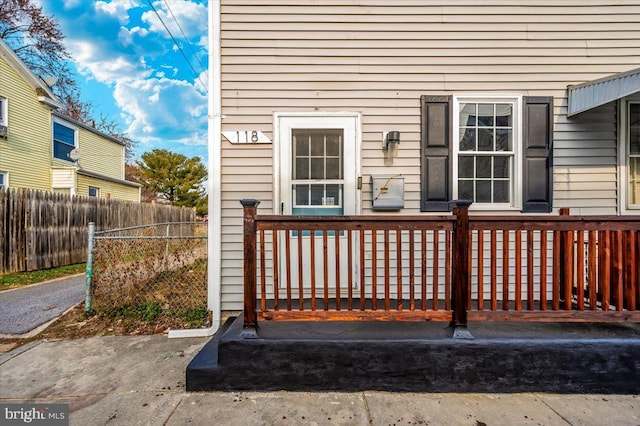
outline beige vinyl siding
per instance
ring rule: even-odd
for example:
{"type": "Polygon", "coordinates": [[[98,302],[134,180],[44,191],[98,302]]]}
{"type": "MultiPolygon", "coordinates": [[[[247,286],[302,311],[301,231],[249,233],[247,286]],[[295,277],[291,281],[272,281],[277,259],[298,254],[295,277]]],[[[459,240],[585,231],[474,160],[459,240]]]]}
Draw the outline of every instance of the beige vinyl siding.
{"type": "Polygon", "coordinates": [[[6,98],[8,102],[8,123],[9,131],[7,140],[0,139],[0,170],[9,172],[9,183],[11,188],[28,188],[40,190],[51,190],[50,164],[51,152],[51,112],[39,102],[35,90],[29,86],[17,72],[0,56],[0,95],[6,98]]]}
{"type": "Polygon", "coordinates": [[[99,188],[99,194],[100,198],[105,198],[118,199],[128,201],[139,202],[139,188],[92,177],[81,175],[77,175],[77,181],[78,185],[77,188],[76,195],[85,196],[89,196],[89,186],[99,188]]]}
{"type": "MultiPolygon", "coordinates": [[[[411,0],[320,0],[311,2],[281,0],[222,0],[222,130],[260,130],[273,140],[273,112],[278,111],[354,111],[362,113],[362,214],[372,214],[369,175],[402,173],[405,178],[405,209],[396,214],[418,214],[420,197],[420,95],[508,93],[526,96],[551,96],[555,97],[554,208],[571,207],[576,214],[616,213],[616,105],[608,105],[567,120],[566,86],[636,68],[640,62],[640,6],[636,0],[614,2],[573,0],[458,2],[411,0]],[[382,131],[400,130],[401,142],[390,166],[382,150],[382,131]]],[[[237,146],[222,141],[222,309],[240,310],[242,298],[242,226],[240,198],[260,199],[259,213],[273,213],[272,145],[237,146]]]]}

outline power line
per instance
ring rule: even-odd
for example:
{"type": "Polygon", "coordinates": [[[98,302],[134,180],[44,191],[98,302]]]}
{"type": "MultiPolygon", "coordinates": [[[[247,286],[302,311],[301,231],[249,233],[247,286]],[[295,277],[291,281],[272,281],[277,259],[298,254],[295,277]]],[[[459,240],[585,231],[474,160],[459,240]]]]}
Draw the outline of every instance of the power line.
{"type": "Polygon", "coordinates": [[[208,94],[208,90],[206,86],[200,78],[200,76],[194,68],[180,45],[178,43],[166,24],[152,3],[152,0],[147,0],[147,2],[162,24],[169,35],[180,52],[189,66],[193,72],[195,77],[200,83],[208,94]]]}
{"type": "Polygon", "coordinates": [[[165,5],[167,9],[171,15],[182,35],[184,40],[189,47],[192,52],[194,57],[199,65],[201,70],[208,75],[207,69],[203,65],[200,60],[191,43],[184,32],[179,22],[173,12],[167,0],[163,0],[165,5]]]}

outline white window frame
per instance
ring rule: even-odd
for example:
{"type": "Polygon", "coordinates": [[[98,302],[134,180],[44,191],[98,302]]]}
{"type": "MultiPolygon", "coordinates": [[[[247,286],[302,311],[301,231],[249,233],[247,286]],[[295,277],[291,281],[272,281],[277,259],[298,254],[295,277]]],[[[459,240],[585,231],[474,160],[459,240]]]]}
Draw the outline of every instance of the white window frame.
{"type": "Polygon", "coordinates": [[[8,189],[9,187],[9,176],[8,172],[4,171],[0,171],[0,175],[3,176],[3,180],[1,184],[0,182],[0,189],[4,188],[8,189]]]}
{"type": "Polygon", "coordinates": [[[629,141],[629,133],[628,129],[629,123],[630,106],[633,104],[640,104],[640,95],[636,95],[622,100],[619,104],[618,116],[620,117],[619,142],[619,156],[618,160],[619,166],[618,178],[620,191],[619,192],[619,212],[622,214],[640,214],[640,204],[629,204],[629,174],[628,163],[630,146],[629,141]]]}
{"type": "Polygon", "coordinates": [[[66,159],[59,158],[54,155],[55,150],[54,127],[54,122],[74,130],[74,147],[78,149],[78,143],[79,131],[78,127],[66,121],[53,117],[53,120],[51,124],[51,149],[52,159],[55,160],[65,161],[75,163],[75,161],[70,158],[66,159]]]}
{"type": "Polygon", "coordinates": [[[89,186],[88,189],[88,196],[93,197],[100,198],[100,192],[101,192],[99,187],[91,186],[89,186]],[[91,192],[93,188],[96,192],[96,195],[91,195],[91,192]]]}
{"type": "Polygon", "coordinates": [[[7,126],[8,126],[8,101],[6,97],[0,96],[0,125],[7,126]]]}
{"type": "Polygon", "coordinates": [[[511,103],[513,107],[513,161],[511,173],[510,203],[474,203],[470,206],[470,210],[504,211],[520,211],[522,207],[522,184],[523,180],[522,151],[523,132],[522,111],[522,95],[516,94],[472,94],[453,94],[452,123],[453,121],[452,140],[453,145],[451,162],[452,174],[452,199],[458,199],[458,157],[460,153],[459,146],[459,135],[460,121],[459,116],[460,104],[467,103],[511,103]]]}

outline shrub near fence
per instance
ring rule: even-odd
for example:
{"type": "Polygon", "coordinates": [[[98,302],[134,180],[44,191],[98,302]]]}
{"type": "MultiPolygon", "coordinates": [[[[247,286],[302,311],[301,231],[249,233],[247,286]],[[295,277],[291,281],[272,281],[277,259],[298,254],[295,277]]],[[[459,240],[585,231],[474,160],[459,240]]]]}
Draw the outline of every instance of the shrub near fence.
{"type": "Polygon", "coordinates": [[[195,220],[195,209],[158,204],[140,203],[119,200],[79,196],[24,189],[13,189],[0,191],[0,219],[2,223],[0,235],[0,274],[44,269],[78,263],[86,262],[87,235],[89,222],[95,222],[97,231],[162,222],[186,222],[195,220]]]}

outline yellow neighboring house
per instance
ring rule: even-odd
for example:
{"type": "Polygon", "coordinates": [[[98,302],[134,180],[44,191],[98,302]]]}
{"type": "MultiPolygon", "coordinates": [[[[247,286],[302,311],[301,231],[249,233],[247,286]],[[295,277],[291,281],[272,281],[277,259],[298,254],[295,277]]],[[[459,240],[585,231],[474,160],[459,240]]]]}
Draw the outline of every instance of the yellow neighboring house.
{"type": "Polygon", "coordinates": [[[121,142],[85,124],[76,121],[56,112],[61,103],[44,80],[34,75],[6,44],[0,39],[0,187],[13,188],[26,188],[78,195],[119,199],[140,202],[140,184],[125,180],[125,147],[121,142]]]}

